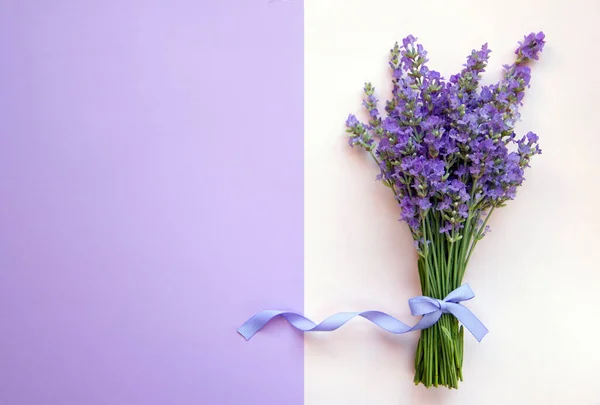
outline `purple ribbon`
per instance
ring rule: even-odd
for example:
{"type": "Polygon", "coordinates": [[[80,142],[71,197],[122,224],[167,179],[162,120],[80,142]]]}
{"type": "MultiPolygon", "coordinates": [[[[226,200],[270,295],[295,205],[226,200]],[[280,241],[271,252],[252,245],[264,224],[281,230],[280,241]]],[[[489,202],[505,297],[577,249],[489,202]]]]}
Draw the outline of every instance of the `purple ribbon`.
{"type": "Polygon", "coordinates": [[[318,324],[297,313],[277,310],[264,310],[256,314],[246,321],[237,331],[247,340],[248,340],[274,318],[280,316],[284,318],[294,327],[303,332],[315,332],[320,331],[327,332],[336,330],[355,317],[359,316],[368,320],[390,333],[401,334],[428,328],[435,324],[444,313],[452,314],[466,327],[477,340],[481,341],[489,331],[474,314],[459,302],[472,299],[475,295],[468,284],[464,284],[450,293],[442,300],[424,296],[420,296],[409,299],[408,303],[413,316],[423,316],[415,326],[410,327],[392,316],[380,311],[350,312],[343,312],[332,315],[318,324]]]}

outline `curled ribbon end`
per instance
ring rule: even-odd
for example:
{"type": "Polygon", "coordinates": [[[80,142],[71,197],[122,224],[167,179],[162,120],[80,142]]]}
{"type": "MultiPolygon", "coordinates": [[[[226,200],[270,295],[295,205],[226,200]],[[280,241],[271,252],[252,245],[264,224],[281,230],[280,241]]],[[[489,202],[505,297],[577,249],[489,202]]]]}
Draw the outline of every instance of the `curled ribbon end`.
{"type": "Polygon", "coordinates": [[[243,330],[242,329],[241,327],[237,332],[247,341],[249,341],[251,337],[251,335],[245,334],[243,330]]]}

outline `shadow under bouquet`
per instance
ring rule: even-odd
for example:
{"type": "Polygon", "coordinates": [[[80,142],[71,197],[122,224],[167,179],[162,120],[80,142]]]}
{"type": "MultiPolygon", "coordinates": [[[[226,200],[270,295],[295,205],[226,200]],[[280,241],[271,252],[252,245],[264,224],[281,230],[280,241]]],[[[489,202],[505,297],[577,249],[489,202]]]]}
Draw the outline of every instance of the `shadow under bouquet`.
{"type": "MultiPolygon", "coordinates": [[[[544,33],[528,34],[515,50],[516,58],[513,64],[504,66],[502,78],[496,85],[479,86],[481,75],[485,70],[490,52],[486,44],[469,55],[463,70],[446,81],[439,73],[427,67],[427,53],[411,34],[392,49],[389,62],[392,72],[392,97],[385,105],[386,117],[379,113],[373,85],[366,83],[364,104],[370,119],[364,124],[351,114],[346,122],[350,145],[364,148],[378,164],[381,173],[376,177],[391,190],[401,208],[401,217],[409,226],[418,255],[418,270],[423,295],[441,300],[461,285],[464,274],[475,247],[489,229],[487,223],[494,210],[515,198],[517,188],[524,182],[524,171],[533,156],[541,153],[537,135],[531,132],[518,138],[513,129],[519,118],[518,110],[530,81],[530,62],[537,59],[545,44],[544,33]]],[[[415,384],[456,388],[462,377],[464,328],[453,315],[443,314],[437,323],[421,332],[415,357],[415,384]]]]}

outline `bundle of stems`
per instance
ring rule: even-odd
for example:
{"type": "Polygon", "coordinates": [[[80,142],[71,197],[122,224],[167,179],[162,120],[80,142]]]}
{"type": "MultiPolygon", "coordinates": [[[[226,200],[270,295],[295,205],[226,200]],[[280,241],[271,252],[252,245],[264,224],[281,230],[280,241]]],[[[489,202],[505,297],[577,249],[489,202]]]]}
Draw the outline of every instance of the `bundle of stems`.
{"type": "MultiPolygon", "coordinates": [[[[449,241],[444,235],[437,232],[442,219],[441,214],[430,212],[423,221],[423,229],[431,243],[427,245],[418,260],[418,269],[423,295],[435,298],[442,299],[461,285],[466,268],[474,248],[483,235],[492,208],[481,226],[477,227],[478,218],[473,217],[467,219],[465,227],[461,230],[458,241],[449,241]]],[[[431,327],[422,331],[418,344],[415,359],[415,375],[414,380],[416,384],[421,383],[427,387],[442,385],[451,388],[458,388],[458,380],[462,381],[463,348],[464,340],[464,329],[455,317],[449,314],[443,314],[439,321],[431,327]]]]}

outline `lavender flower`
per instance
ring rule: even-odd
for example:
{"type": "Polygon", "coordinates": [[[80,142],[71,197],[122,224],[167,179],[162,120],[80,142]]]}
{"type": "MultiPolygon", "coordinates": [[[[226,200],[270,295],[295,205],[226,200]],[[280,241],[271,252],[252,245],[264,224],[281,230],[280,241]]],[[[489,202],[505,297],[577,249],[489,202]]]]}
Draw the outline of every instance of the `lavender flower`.
{"type": "MultiPolygon", "coordinates": [[[[531,81],[530,61],[537,60],[545,44],[545,35],[541,33],[526,35],[515,52],[517,56],[513,64],[504,66],[502,79],[496,84],[480,87],[480,82],[491,52],[486,44],[470,53],[462,70],[447,80],[427,66],[427,53],[411,34],[390,50],[389,64],[392,71],[392,98],[386,102],[384,117],[380,113],[374,87],[369,83],[365,84],[363,105],[370,119],[362,124],[353,114],[348,117],[346,124],[350,145],[365,148],[377,162],[380,172],[376,178],[392,190],[400,206],[400,219],[408,224],[419,257],[418,266],[423,294],[440,299],[459,286],[475,246],[489,231],[488,221],[493,211],[515,197],[524,180],[524,173],[534,155],[541,154],[537,135],[530,132],[519,138],[513,129],[519,118],[519,108],[531,81]]],[[[455,389],[462,374],[462,333],[457,321],[452,318],[442,326],[438,323],[423,331],[417,348],[415,381],[429,387],[441,384],[455,389]]]]}
{"type": "Polygon", "coordinates": [[[499,206],[514,198],[524,179],[524,169],[529,166],[532,156],[541,153],[537,135],[530,132],[520,139],[515,135],[514,126],[519,118],[519,108],[531,79],[530,60],[537,60],[545,44],[545,35],[541,32],[526,35],[515,51],[517,57],[513,65],[505,65],[503,78],[496,84],[479,88],[481,77],[486,68],[491,51],[486,44],[470,53],[462,70],[447,81],[439,74],[427,66],[427,52],[414,36],[409,35],[391,49],[389,64],[392,71],[392,98],[385,103],[385,116],[380,115],[374,87],[369,83],[365,84],[363,105],[369,116],[369,123],[361,123],[354,115],[350,115],[346,122],[350,145],[364,147],[377,159],[380,170],[378,178],[394,191],[402,210],[401,218],[408,223],[416,241],[424,240],[424,226],[429,214],[437,225],[437,231],[449,236],[473,227],[468,221],[477,221],[482,213],[499,206]]]}
{"type": "Polygon", "coordinates": [[[545,34],[542,32],[536,33],[538,34],[530,33],[529,35],[525,36],[523,42],[519,42],[519,47],[514,53],[518,55],[519,59],[531,59],[538,60],[538,54],[542,51],[545,44],[545,34]]]}

